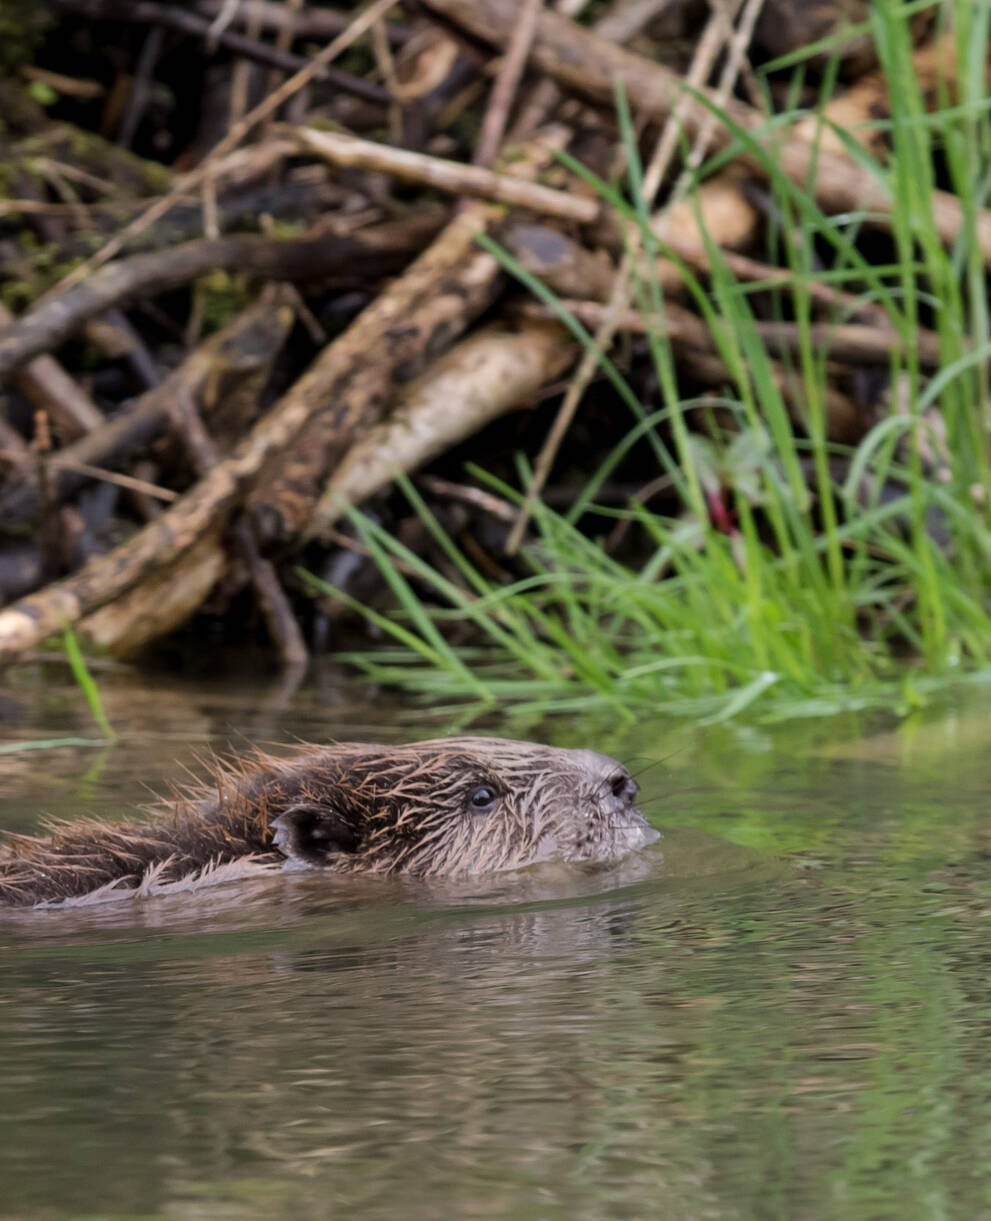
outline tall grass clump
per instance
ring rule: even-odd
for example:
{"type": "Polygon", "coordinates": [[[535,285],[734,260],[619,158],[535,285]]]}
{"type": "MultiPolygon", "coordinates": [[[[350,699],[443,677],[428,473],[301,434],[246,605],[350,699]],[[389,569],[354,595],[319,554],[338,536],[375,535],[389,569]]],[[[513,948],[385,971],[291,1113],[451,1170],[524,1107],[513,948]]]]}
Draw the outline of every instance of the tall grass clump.
{"type": "MultiPolygon", "coordinates": [[[[568,512],[558,513],[537,501],[527,575],[505,586],[484,575],[443,531],[408,480],[402,486],[448,561],[441,573],[361,514],[351,514],[357,531],[386,574],[402,608],[402,617],[374,616],[397,647],[354,658],[376,678],[431,694],[468,695],[551,711],[601,704],[629,717],[650,709],[726,718],[755,703],[780,715],[867,704],[911,705],[951,675],[981,672],[991,658],[991,503],[988,305],[978,226],[991,182],[991,133],[984,77],[991,7],[960,0],[937,5],[937,21],[951,24],[956,40],[956,88],[928,113],[913,68],[908,18],[925,6],[877,0],[870,22],[893,108],[883,125],[892,151],[883,164],[840,130],[851,153],[885,184],[894,202],[889,259],[881,265],[865,258],[860,239],[872,223],[869,215],[826,216],[810,190],[792,184],[776,166],[773,145],[732,127],[733,144],[697,171],[696,184],[741,149],[762,162],[774,197],[780,253],[790,273],[787,283],[740,283],[711,241],[706,285],[654,235],[640,188],[640,162],[625,101],[616,101],[629,175],[622,187],[601,181],[575,161],[567,164],[595,186],[642,248],[635,294],[641,312],[663,319],[665,300],[652,267],[661,255],[675,263],[729,373],[717,424],[704,428],[705,405],[679,398],[671,351],[660,327],[648,339],[661,401],[645,407],[604,352],[599,363],[631,414],[630,434],[601,464],[568,512]],[[828,440],[827,352],[815,348],[810,287],[818,278],[884,310],[903,346],[890,357],[891,408],[853,451],[828,440]],[[600,543],[617,512],[596,506],[596,492],[633,446],[650,445],[675,494],[676,508],[662,515],[635,503],[623,511],[649,543],[635,566],[612,558],[600,543]],[[801,387],[802,411],[789,410],[778,370],[757,329],[751,299],[771,292],[781,314],[798,324],[800,340],[789,374],[801,387]],[[963,221],[951,249],[942,246],[931,207],[936,174],[961,202],[963,221]],[[939,333],[939,371],[928,377],[916,356],[915,332],[921,323],[939,333]],[[452,648],[442,630],[449,619],[473,624],[478,643],[469,650],[452,648]]],[[[555,297],[501,250],[486,242],[509,271],[545,301],[587,348],[595,341],[555,297]]],[[[517,503],[519,491],[478,470],[477,478],[517,503]]],[[[820,114],[836,78],[825,73],[820,114]]],[[[521,462],[521,487],[531,474],[521,462]]]]}

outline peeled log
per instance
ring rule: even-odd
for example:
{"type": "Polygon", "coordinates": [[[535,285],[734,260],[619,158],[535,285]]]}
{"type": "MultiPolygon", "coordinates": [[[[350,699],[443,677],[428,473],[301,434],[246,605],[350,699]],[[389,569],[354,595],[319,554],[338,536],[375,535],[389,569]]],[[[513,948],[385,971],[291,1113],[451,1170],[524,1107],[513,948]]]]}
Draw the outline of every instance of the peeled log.
{"type": "Polygon", "coordinates": [[[132,657],[150,642],[174,631],[199,609],[227,567],[227,556],[218,533],[202,539],[175,564],[157,571],[135,588],[82,620],[79,625],[81,631],[94,643],[116,657],[124,659],[132,657]]]}
{"type": "Polygon", "coordinates": [[[496,418],[516,408],[548,382],[561,375],[574,359],[577,347],[560,324],[528,322],[520,329],[501,324],[491,325],[447,352],[407,389],[402,400],[390,416],[353,445],[335,471],[315,511],[308,534],[318,538],[330,529],[349,505],[358,504],[391,483],[397,471],[410,472],[469,437],[496,418]]]}

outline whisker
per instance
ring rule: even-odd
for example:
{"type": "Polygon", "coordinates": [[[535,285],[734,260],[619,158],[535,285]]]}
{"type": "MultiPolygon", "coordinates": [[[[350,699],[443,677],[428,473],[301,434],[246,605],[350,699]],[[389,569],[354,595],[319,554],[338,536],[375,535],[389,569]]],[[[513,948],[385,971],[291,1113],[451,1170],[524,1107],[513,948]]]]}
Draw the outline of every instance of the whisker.
{"type": "Polygon", "coordinates": [[[663,757],[652,760],[637,772],[631,772],[632,777],[636,780],[642,775],[654,767],[668,763],[675,756],[684,752],[686,748],[685,746],[679,746],[663,757]]]}

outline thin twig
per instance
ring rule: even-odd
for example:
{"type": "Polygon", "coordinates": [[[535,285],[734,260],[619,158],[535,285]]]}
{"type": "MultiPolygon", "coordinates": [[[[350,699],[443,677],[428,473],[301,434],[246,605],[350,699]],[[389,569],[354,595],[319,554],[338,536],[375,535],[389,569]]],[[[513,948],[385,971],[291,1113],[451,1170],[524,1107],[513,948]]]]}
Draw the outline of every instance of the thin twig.
{"type": "Polygon", "coordinates": [[[164,26],[155,23],[147,30],[139,56],[125,114],[118,133],[116,143],[125,148],[130,148],[151,96],[154,70],[162,49],[165,33],[164,26]]]}
{"type": "Polygon", "coordinates": [[[522,0],[519,22],[508,45],[500,70],[491,91],[473,161],[476,166],[491,167],[500,148],[510,111],[526,64],[543,0],[522,0]]]}
{"type": "MultiPolygon", "coordinates": [[[[893,354],[904,354],[906,345],[901,335],[894,329],[855,324],[812,323],[808,328],[808,337],[816,353],[850,364],[887,364],[893,354]]],[[[634,309],[626,309],[617,316],[616,330],[623,333],[644,334],[663,334],[673,340],[688,343],[701,348],[716,348],[711,329],[703,319],[673,302],[665,302],[663,315],[646,314],[634,309]]],[[[753,326],[765,345],[790,352],[799,352],[803,341],[803,328],[796,322],[754,321],[753,326]]],[[[559,304],[587,327],[599,327],[605,320],[609,306],[596,301],[562,299],[559,304]]],[[[942,361],[941,341],[938,333],[926,331],[915,334],[913,347],[921,364],[934,367],[942,361]]],[[[525,302],[520,309],[520,315],[530,318],[554,318],[556,313],[538,302],[525,302]]]]}
{"type": "Polygon", "coordinates": [[[416,481],[436,496],[456,500],[472,506],[502,522],[509,524],[515,519],[515,509],[510,503],[480,488],[460,484],[431,475],[421,474],[416,481]]]}
{"type": "Polygon", "coordinates": [[[69,470],[97,481],[109,483],[138,492],[164,502],[171,502],[179,498],[179,493],[146,480],[113,472],[81,462],[76,461],[70,457],[64,458],[56,453],[51,457],[50,464],[53,468],[69,470]]]}

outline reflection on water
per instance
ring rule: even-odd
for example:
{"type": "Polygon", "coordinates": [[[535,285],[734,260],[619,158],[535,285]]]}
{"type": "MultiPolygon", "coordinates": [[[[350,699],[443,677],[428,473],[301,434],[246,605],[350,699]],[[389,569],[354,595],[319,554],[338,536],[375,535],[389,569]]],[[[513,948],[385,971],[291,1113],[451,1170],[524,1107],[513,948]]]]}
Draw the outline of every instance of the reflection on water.
{"type": "MultiPolygon", "coordinates": [[[[644,726],[629,734],[569,722],[543,732],[563,745],[590,744],[625,758],[640,775],[646,803],[665,840],[609,870],[538,869],[491,879],[446,883],[288,876],[166,899],[71,912],[19,913],[0,919],[0,1216],[285,1217],[793,1218],[991,1216],[988,926],[991,892],[987,710],[974,698],[906,725],[846,721],[765,731],[644,726]]],[[[249,738],[412,737],[416,726],[324,676],[280,702],[251,680],[195,686],[124,675],[103,680],[109,715],[124,736],[110,752],[71,750],[0,757],[2,824],[28,829],[42,815],[130,809],[205,749],[249,738]]],[[[0,691],[0,736],[12,740],[88,731],[71,688],[30,674],[0,691]]]]}

